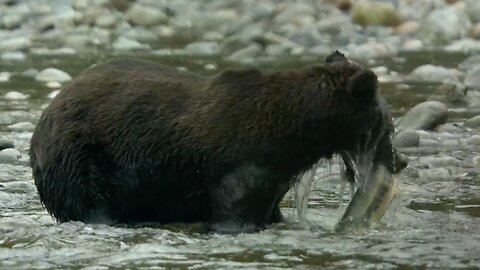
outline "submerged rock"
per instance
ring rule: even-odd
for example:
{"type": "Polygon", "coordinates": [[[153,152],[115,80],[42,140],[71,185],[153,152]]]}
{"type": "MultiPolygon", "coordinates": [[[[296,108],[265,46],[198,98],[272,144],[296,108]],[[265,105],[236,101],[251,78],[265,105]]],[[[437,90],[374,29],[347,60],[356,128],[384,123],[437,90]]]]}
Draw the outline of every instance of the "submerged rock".
{"type": "Polygon", "coordinates": [[[399,129],[424,130],[432,130],[439,125],[445,123],[448,117],[448,112],[447,108],[443,103],[435,101],[428,101],[419,104],[414,107],[403,116],[400,120],[398,124],[399,129]]]}
{"type": "Polygon", "coordinates": [[[35,79],[38,81],[47,82],[51,81],[64,82],[70,81],[72,78],[69,74],[61,70],[54,68],[48,68],[41,71],[36,75],[35,79]]]}

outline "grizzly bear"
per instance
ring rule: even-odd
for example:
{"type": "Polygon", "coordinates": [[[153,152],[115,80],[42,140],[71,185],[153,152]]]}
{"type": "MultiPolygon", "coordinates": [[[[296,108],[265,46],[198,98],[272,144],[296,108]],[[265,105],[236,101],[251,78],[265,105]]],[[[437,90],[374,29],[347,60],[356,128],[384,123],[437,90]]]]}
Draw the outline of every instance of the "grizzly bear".
{"type": "MultiPolygon", "coordinates": [[[[390,142],[393,126],[388,108],[377,88],[377,80],[374,73],[348,61],[340,52],[335,52],[322,64],[292,71],[274,72],[262,72],[256,69],[227,70],[213,76],[202,76],[180,71],[149,61],[128,59],[112,61],[89,68],[77,77],[56,96],[42,114],[31,139],[30,160],[34,179],[43,205],[59,222],[78,221],[97,223],[186,223],[201,222],[218,231],[252,231],[282,220],[279,203],[301,174],[322,158],[331,158],[336,152],[353,161],[346,164],[347,170],[370,171],[354,168],[356,158],[370,151],[372,158],[362,168],[382,166],[394,174],[406,166],[390,142]]],[[[360,177],[368,178],[370,174],[359,173],[360,177]]]]}

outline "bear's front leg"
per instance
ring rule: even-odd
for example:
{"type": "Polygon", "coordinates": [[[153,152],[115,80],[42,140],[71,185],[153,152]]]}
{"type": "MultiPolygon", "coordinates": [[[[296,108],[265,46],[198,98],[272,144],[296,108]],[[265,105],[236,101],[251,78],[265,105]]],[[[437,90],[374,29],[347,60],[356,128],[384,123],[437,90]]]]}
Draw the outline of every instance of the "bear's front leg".
{"type": "Polygon", "coordinates": [[[211,223],[212,229],[219,232],[229,233],[248,232],[257,231],[274,222],[280,221],[281,215],[278,204],[281,199],[287,191],[289,186],[287,181],[283,181],[282,177],[273,173],[267,169],[254,165],[243,165],[226,174],[218,182],[210,183],[211,223]]]}

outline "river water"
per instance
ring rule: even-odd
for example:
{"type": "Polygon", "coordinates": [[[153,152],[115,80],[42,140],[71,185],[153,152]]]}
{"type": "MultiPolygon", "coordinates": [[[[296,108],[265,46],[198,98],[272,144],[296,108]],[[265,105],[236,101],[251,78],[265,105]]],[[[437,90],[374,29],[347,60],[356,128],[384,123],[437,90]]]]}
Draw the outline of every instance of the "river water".
{"type": "MultiPolygon", "coordinates": [[[[41,69],[53,66],[74,75],[100,59],[106,59],[114,56],[93,54],[84,56],[45,56],[31,55],[21,63],[2,63],[2,69],[12,71],[13,75],[9,81],[0,83],[0,138],[13,139],[16,148],[22,152],[19,165],[0,164],[0,269],[162,269],[166,268],[187,269],[438,269],[480,269],[480,172],[469,160],[480,154],[478,144],[467,148],[460,146],[431,148],[427,151],[409,151],[410,166],[399,177],[400,184],[397,198],[380,224],[366,232],[336,233],[332,229],[344,210],[339,202],[340,186],[337,165],[325,166],[318,171],[310,200],[306,223],[300,223],[294,212],[292,192],[288,194],[282,206],[288,222],[272,226],[259,233],[234,235],[203,234],[198,224],[139,227],[110,226],[85,224],[80,222],[56,223],[41,206],[28,165],[28,150],[31,131],[13,131],[7,126],[20,122],[36,123],[43,105],[49,101],[47,95],[52,90],[21,73],[29,68],[41,69]],[[452,157],[462,161],[455,166],[446,167],[451,177],[435,176],[435,172],[427,174],[420,164],[424,157],[437,158],[452,157]],[[5,100],[4,94],[13,90],[29,95],[29,99],[18,101],[5,100]]],[[[401,81],[381,84],[382,91],[391,106],[393,115],[398,118],[415,105],[424,101],[435,89],[436,85],[401,81]]],[[[419,64],[434,63],[455,67],[465,56],[452,54],[420,53],[368,64],[384,65],[400,74],[406,74],[419,64]]],[[[206,74],[215,72],[204,67],[222,69],[230,64],[214,59],[193,59],[185,57],[164,57],[141,55],[167,64],[206,74]]],[[[302,61],[288,59],[281,63],[259,62],[259,66],[268,69],[286,69],[312,63],[313,59],[302,61]]],[[[449,122],[458,123],[476,114],[466,110],[450,110],[449,122]]],[[[474,131],[463,129],[451,135],[458,139],[472,138],[474,131]]],[[[346,191],[343,200],[349,199],[346,191]]]]}

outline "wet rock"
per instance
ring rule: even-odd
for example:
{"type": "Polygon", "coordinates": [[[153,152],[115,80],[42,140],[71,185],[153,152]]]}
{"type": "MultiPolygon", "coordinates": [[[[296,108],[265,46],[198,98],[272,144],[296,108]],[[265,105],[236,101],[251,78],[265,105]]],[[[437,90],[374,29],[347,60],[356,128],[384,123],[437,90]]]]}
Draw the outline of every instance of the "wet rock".
{"type": "Polygon", "coordinates": [[[473,55],[462,61],[458,66],[459,69],[461,70],[468,71],[477,67],[480,67],[480,55],[473,55]]]}
{"type": "Polygon", "coordinates": [[[46,68],[38,73],[35,78],[35,80],[45,82],[51,81],[64,82],[70,81],[72,78],[69,74],[61,70],[54,68],[46,68]]]}
{"type": "Polygon", "coordinates": [[[385,3],[370,1],[365,1],[357,3],[353,6],[352,11],[352,20],[353,22],[363,26],[370,25],[393,26],[399,25],[402,21],[400,14],[398,14],[396,10],[392,5],[385,3]]]}
{"type": "Polygon", "coordinates": [[[50,99],[52,99],[61,91],[59,90],[55,90],[51,92],[46,96],[50,99]]]}
{"type": "Polygon", "coordinates": [[[440,157],[436,157],[429,156],[425,157],[420,157],[419,162],[423,163],[429,167],[430,168],[436,168],[447,167],[451,166],[456,167],[461,166],[461,162],[459,159],[452,157],[446,156],[440,157]]]}
{"type": "Polygon", "coordinates": [[[16,149],[12,148],[8,148],[0,151],[0,164],[17,164],[19,159],[21,156],[21,152],[16,149]]]}
{"type": "Polygon", "coordinates": [[[419,176],[421,179],[436,180],[447,180],[452,178],[452,174],[451,171],[445,168],[435,168],[433,169],[424,169],[419,171],[419,176]]]}
{"type": "Polygon", "coordinates": [[[208,31],[210,32],[206,32],[203,36],[203,40],[208,41],[219,41],[224,39],[224,35],[222,33],[215,31],[208,31]]]}
{"type": "Polygon", "coordinates": [[[4,149],[13,148],[15,147],[14,142],[11,140],[0,138],[0,151],[4,149]]]}
{"type": "Polygon", "coordinates": [[[442,142],[437,140],[424,138],[420,138],[420,141],[419,146],[422,147],[431,148],[433,149],[438,148],[443,146],[442,142]]]}
{"type": "Polygon", "coordinates": [[[295,22],[299,19],[306,17],[313,16],[315,15],[315,9],[311,6],[307,4],[298,2],[294,4],[290,5],[282,10],[274,19],[274,22],[281,24],[295,22]]]}
{"type": "Polygon", "coordinates": [[[320,44],[308,49],[308,53],[313,55],[326,56],[330,54],[333,50],[329,45],[325,44],[320,44]]]}
{"type": "Polygon", "coordinates": [[[144,6],[140,4],[133,4],[128,10],[126,14],[128,20],[136,25],[145,26],[150,26],[160,24],[167,22],[168,18],[162,11],[157,8],[144,6]]]}
{"type": "Polygon", "coordinates": [[[460,133],[464,132],[464,128],[459,127],[457,124],[446,123],[446,124],[439,125],[436,129],[437,132],[444,132],[460,134],[460,133]]]}
{"type": "Polygon", "coordinates": [[[254,58],[261,54],[263,50],[263,49],[260,45],[256,44],[253,44],[245,48],[239,50],[235,52],[226,58],[228,60],[238,62],[247,63],[254,62],[254,58]]]}
{"type": "Polygon", "coordinates": [[[123,51],[130,50],[139,50],[148,49],[151,47],[149,46],[141,43],[135,40],[127,38],[122,36],[117,39],[117,40],[113,42],[112,47],[115,50],[125,50],[123,51]]]}
{"type": "Polygon", "coordinates": [[[433,43],[444,44],[449,43],[454,40],[459,38],[466,37],[471,26],[471,23],[468,17],[462,12],[453,7],[444,7],[433,11],[429,14],[421,26],[420,35],[422,39],[429,43],[433,43]]]}
{"type": "Polygon", "coordinates": [[[0,72],[0,82],[8,82],[10,80],[11,74],[10,72],[0,72]]]}
{"type": "Polygon", "coordinates": [[[420,24],[416,21],[406,21],[399,25],[395,28],[395,33],[398,35],[403,36],[407,36],[417,32],[419,30],[420,26],[420,24]]]}
{"type": "Polygon", "coordinates": [[[320,32],[329,33],[338,33],[342,31],[347,26],[351,26],[352,28],[356,27],[351,23],[351,21],[349,17],[342,14],[333,14],[335,15],[326,16],[319,18],[318,17],[318,22],[316,24],[317,28],[320,32]]]}
{"type": "Polygon", "coordinates": [[[410,74],[411,78],[416,80],[432,82],[437,82],[452,81],[454,82],[459,80],[460,72],[454,69],[445,68],[445,67],[428,64],[417,67],[410,74]]]}
{"type": "Polygon", "coordinates": [[[117,22],[117,17],[111,13],[107,11],[103,11],[105,12],[100,13],[98,17],[96,17],[95,21],[95,25],[96,25],[103,28],[110,28],[114,26],[117,22]]]}
{"type": "Polygon", "coordinates": [[[10,91],[5,94],[4,98],[8,100],[25,100],[29,97],[28,96],[19,92],[15,91],[10,91]]]}
{"type": "Polygon", "coordinates": [[[312,25],[304,27],[302,27],[293,32],[286,37],[297,44],[307,47],[311,47],[326,41],[329,38],[324,35],[320,34],[318,30],[312,25]]]}
{"type": "Polygon", "coordinates": [[[438,87],[436,91],[426,100],[431,101],[437,101],[451,105],[468,105],[467,95],[466,97],[467,88],[463,84],[457,83],[445,83],[438,87]]]}
{"type": "Polygon", "coordinates": [[[38,70],[34,69],[29,69],[24,71],[20,74],[23,76],[31,78],[35,78],[39,72],[38,70]]]}
{"type": "Polygon", "coordinates": [[[465,9],[471,20],[476,23],[476,22],[480,22],[480,1],[476,0],[464,0],[465,5],[465,9]]]}
{"type": "Polygon", "coordinates": [[[388,46],[388,44],[374,41],[370,41],[365,43],[359,44],[351,43],[346,46],[343,50],[351,57],[357,59],[368,59],[386,57],[392,56],[397,54],[397,49],[392,46],[388,46]]]}
{"type": "Polygon", "coordinates": [[[258,41],[263,40],[264,32],[265,32],[263,24],[257,23],[248,25],[243,29],[236,33],[226,38],[221,44],[221,53],[224,55],[229,55],[239,50],[249,46],[254,42],[258,41]]]}
{"type": "Polygon", "coordinates": [[[471,128],[480,128],[480,115],[478,115],[476,116],[471,118],[465,121],[465,126],[471,128]]]}
{"type": "Polygon", "coordinates": [[[416,131],[412,130],[403,130],[398,133],[394,136],[393,143],[396,147],[400,148],[409,147],[418,147],[420,143],[420,137],[416,131]]]}
{"type": "Polygon", "coordinates": [[[60,83],[56,81],[50,81],[46,83],[46,86],[51,89],[56,89],[61,87],[61,83],[60,83]]]}
{"type": "Polygon", "coordinates": [[[185,51],[187,54],[201,56],[211,56],[219,54],[220,50],[220,46],[217,42],[205,41],[197,41],[199,42],[194,42],[189,44],[185,47],[185,51]]]}
{"type": "Polygon", "coordinates": [[[465,85],[474,89],[479,90],[480,90],[480,66],[476,67],[472,70],[468,72],[465,78],[465,82],[464,80],[465,85]]]}
{"type": "Polygon", "coordinates": [[[480,167],[480,156],[476,156],[472,158],[472,162],[475,166],[480,167]]]}
{"type": "Polygon", "coordinates": [[[445,47],[445,51],[450,52],[472,53],[480,52],[480,41],[475,40],[467,38],[455,41],[451,44],[445,47]]]}
{"type": "Polygon", "coordinates": [[[410,52],[416,52],[420,51],[424,49],[424,45],[423,42],[417,39],[409,39],[404,42],[403,42],[401,50],[403,51],[410,52]]]}
{"type": "Polygon", "coordinates": [[[9,52],[3,53],[0,57],[1,60],[6,61],[24,61],[26,58],[25,54],[19,51],[12,51],[14,52],[9,52]]]}
{"type": "Polygon", "coordinates": [[[15,38],[0,39],[0,51],[13,51],[22,50],[30,47],[32,43],[30,39],[27,37],[13,37],[15,38]]]}
{"type": "Polygon", "coordinates": [[[435,101],[429,101],[418,104],[414,107],[403,116],[400,120],[398,124],[399,129],[424,130],[432,130],[439,125],[445,123],[447,119],[448,115],[448,111],[446,106],[442,103],[435,101]]]}
{"type": "Polygon", "coordinates": [[[480,135],[474,135],[470,137],[465,139],[464,142],[467,146],[474,145],[480,145],[480,135]]]}
{"type": "Polygon", "coordinates": [[[28,122],[21,122],[11,125],[8,126],[8,127],[10,130],[19,132],[24,131],[33,131],[35,127],[32,123],[28,122]]]}
{"type": "Polygon", "coordinates": [[[470,30],[470,37],[474,39],[480,39],[480,23],[476,23],[470,30]]]}

